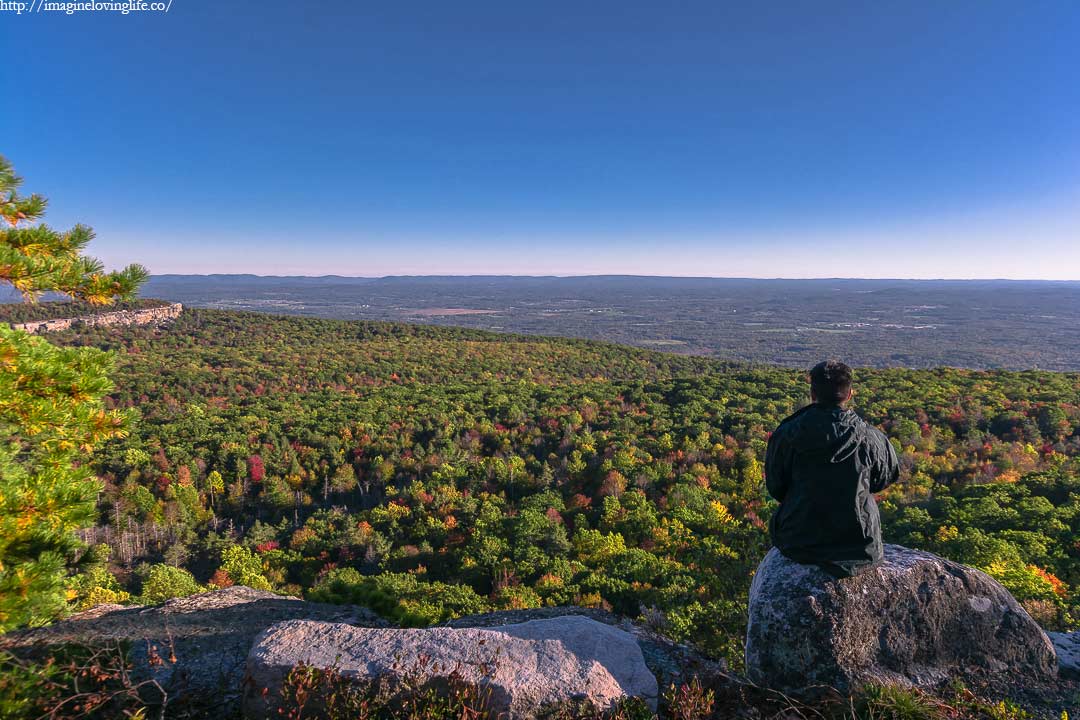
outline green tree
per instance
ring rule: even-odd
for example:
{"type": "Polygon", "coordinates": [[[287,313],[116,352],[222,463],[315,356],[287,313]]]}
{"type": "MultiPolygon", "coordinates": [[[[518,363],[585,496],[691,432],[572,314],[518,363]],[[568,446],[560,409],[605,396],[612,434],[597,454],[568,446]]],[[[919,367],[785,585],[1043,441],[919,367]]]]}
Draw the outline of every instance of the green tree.
{"type": "Polygon", "coordinates": [[[356,474],[354,469],[351,465],[345,464],[341,464],[335,471],[332,477],[329,481],[329,490],[336,493],[348,492],[356,488],[357,482],[356,474]]]}
{"type": "Polygon", "coordinates": [[[107,545],[101,544],[89,547],[82,561],[82,571],[77,575],[69,579],[69,593],[74,595],[73,603],[76,610],[85,610],[103,603],[123,603],[130,600],[130,594],[123,589],[117,579],[108,569],[108,562],[111,552],[107,545]]]}
{"type": "Polygon", "coordinates": [[[189,596],[203,591],[191,573],[183,569],[165,564],[155,564],[149,568],[146,578],[143,583],[142,593],[140,599],[143,604],[156,604],[172,598],[189,596]]]}
{"type": "MultiPolygon", "coordinates": [[[[103,398],[110,390],[111,356],[97,349],[61,348],[0,323],[0,631],[21,625],[46,622],[66,609],[65,574],[77,544],[72,531],[93,522],[99,484],[85,460],[92,449],[107,438],[123,434],[126,415],[105,409],[103,398]]],[[[39,195],[20,196],[17,191],[21,181],[4,158],[0,157],[0,217],[9,225],[0,232],[0,283],[10,283],[32,303],[43,291],[56,291],[97,305],[132,296],[146,276],[146,270],[134,265],[119,273],[105,273],[98,261],[79,254],[94,234],[83,225],[63,234],[36,222],[43,214],[47,201],[39,195]]]]}
{"type": "Polygon", "coordinates": [[[206,487],[210,497],[211,506],[213,506],[215,497],[224,492],[225,487],[223,477],[217,470],[213,470],[208,475],[206,479],[206,487]]]}
{"type": "Polygon", "coordinates": [[[264,574],[264,568],[261,560],[246,547],[238,545],[226,547],[222,552],[221,570],[225,572],[234,584],[247,586],[259,590],[271,590],[270,584],[264,574]]]}
{"type": "Polygon", "coordinates": [[[9,224],[0,237],[0,280],[10,283],[27,299],[34,300],[44,292],[56,292],[96,305],[109,305],[117,299],[131,299],[148,276],[146,269],[139,265],[131,265],[121,271],[106,272],[101,262],[81,253],[95,236],[91,228],[77,223],[70,231],[61,232],[36,221],[44,215],[48,200],[37,193],[24,197],[17,192],[22,180],[4,157],[0,156],[0,217],[9,224]]]}

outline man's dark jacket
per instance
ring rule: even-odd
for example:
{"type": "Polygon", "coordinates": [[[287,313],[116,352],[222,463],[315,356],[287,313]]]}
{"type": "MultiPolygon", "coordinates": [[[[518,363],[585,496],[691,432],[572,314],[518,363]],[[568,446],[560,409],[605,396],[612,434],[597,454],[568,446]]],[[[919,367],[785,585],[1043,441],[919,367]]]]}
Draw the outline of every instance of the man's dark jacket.
{"type": "Polygon", "coordinates": [[[873,495],[898,479],[899,469],[896,453],[884,434],[841,406],[814,403],[784,419],[768,440],[765,468],[767,490],[781,503],[770,523],[771,542],[787,557],[801,563],[816,564],[837,577],[853,575],[880,561],[882,554],[880,516],[873,495]]]}

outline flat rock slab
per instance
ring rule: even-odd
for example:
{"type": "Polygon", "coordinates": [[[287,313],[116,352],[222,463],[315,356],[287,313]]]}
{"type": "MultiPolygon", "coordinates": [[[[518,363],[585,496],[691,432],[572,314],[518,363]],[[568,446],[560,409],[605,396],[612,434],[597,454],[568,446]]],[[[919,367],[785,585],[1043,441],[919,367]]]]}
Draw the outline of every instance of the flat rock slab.
{"type": "Polygon", "coordinates": [[[604,710],[626,696],[641,696],[655,709],[658,691],[656,679],[648,669],[637,641],[623,630],[580,616],[568,616],[486,628],[375,629],[342,624],[301,621],[281,622],[258,635],[246,662],[252,690],[245,703],[246,716],[255,718],[272,717],[283,679],[299,662],[323,669],[334,668],[344,677],[364,681],[409,676],[412,682],[423,684],[454,673],[466,683],[475,684],[489,694],[489,709],[497,716],[510,720],[534,717],[540,709],[573,700],[588,700],[604,710]]]}
{"type": "Polygon", "coordinates": [[[0,636],[0,649],[20,655],[47,653],[50,647],[72,643],[97,647],[118,642],[129,645],[133,674],[137,679],[154,678],[168,691],[169,707],[212,700],[216,716],[234,716],[239,711],[245,660],[254,639],[261,631],[278,622],[295,618],[383,626],[388,624],[365,608],[315,603],[240,586],[233,586],[221,590],[170,600],[159,606],[135,606],[101,605],[46,627],[13,632],[0,636]],[[161,657],[161,662],[150,661],[153,656],[161,657]]]}
{"type": "Polygon", "coordinates": [[[1059,666],[1059,675],[1063,678],[1075,680],[1080,680],[1080,632],[1063,633],[1058,631],[1047,633],[1054,645],[1057,654],[1059,666]]]}
{"type": "Polygon", "coordinates": [[[809,687],[829,687],[847,693],[870,681],[929,687],[954,678],[1012,686],[1045,685],[1056,681],[1058,668],[1054,647],[1045,633],[1002,585],[982,572],[928,553],[886,544],[883,564],[857,576],[838,580],[816,567],[796,563],[772,548],[757,569],[750,592],[746,656],[747,675],[754,682],[793,694],[806,694],[809,687]]]}

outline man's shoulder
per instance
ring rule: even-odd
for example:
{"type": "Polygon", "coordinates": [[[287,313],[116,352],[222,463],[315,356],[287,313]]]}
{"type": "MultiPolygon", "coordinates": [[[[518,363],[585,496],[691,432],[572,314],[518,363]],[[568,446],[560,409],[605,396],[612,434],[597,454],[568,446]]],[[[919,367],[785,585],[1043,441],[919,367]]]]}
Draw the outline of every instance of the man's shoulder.
{"type": "Polygon", "coordinates": [[[845,421],[858,428],[864,433],[870,436],[878,436],[885,437],[885,434],[878,428],[866,419],[851,409],[844,409],[845,421]]]}
{"type": "Polygon", "coordinates": [[[772,435],[790,436],[803,431],[813,433],[820,431],[825,431],[835,426],[838,421],[843,425],[847,425],[863,435],[884,434],[852,410],[847,408],[838,409],[832,406],[823,406],[816,403],[811,403],[801,408],[781,421],[772,435]]]}
{"type": "Polygon", "coordinates": [[[849,410],[851,424],[857,429],[856,431],[864,444],[865,442],[876,451],[885,451],[890,444],[888,436],[885,432],[864,418],[849,410]]]}
{"type": "Polygon", "coordinates": [[[813,403],[805,406],[783,419],[778,425],[776,429],[773,433],[773,436],[790,432],[797,428],[803,418],[816,407],[813,403]]]}
{"type": "Polygon", "coordinates": [[[882,449],[892,445],[887,434],[879,428],[864,420],[863,424],[865,436],[882,449]]]}

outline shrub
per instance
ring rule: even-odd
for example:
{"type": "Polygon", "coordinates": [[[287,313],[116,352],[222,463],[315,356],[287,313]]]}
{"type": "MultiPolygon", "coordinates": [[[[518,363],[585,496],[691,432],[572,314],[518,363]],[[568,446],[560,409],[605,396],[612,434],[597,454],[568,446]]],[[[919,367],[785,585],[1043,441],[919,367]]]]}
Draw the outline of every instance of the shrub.
{"type": "Polygon", "coordinates": [[[117,643],[106,643],[99,645],[69,645],[51,648],[48,657],[35,660],[20,658],[8,653],[0,653],[0,718],[7,720],[28,720],[42,718],[53,720],[71,720],[86,718],[147,718],[149,708],[163,708],[168,697],[159,684],[151,679],[134,681],[127,646],[117,643]]]}
{"type": "Polygon", "coordinates": [[[321,669],[300,663],[292,669],[283,683],[274,716],[294,720],[309,718],[325,718],[329,720],[476,720],[493,717],[487,710],[489,693],[476,685],[466,682],[455,673],[438,683],[420,682],[418,672],[409,673],[398,681],[391,683],[387,680],[363,681],[343,677],[338,668],[321,669]]]}
{"type": "Polygon", "coordinates": [[[374,576],[363,576],[353,568],[331,570],[317,587],[308,592],[308,599],[322,602],[362,605],[406,627],[420,627],[466,615],[482,613],[491,609],[488,603],[468,586],[438,582],[424,582],[409,574],[390,573],[374,576]]]}
{"type": "Polygon", "coordinates": [[[144,580],[140,600],[144,604],[156,604],[172,598],[188,596],[205,591],[188,571],[165,564],[157,564],[150,567],[144,580]]]}
{"type": "Polygon", "coordinates": [[[240,545],[232,545],[224,549],[221,554],[221,566],[219,571],[224,571],[232,584],[246,586],[259,590],[272,590],[271,585],[264,573],[263,561],[248,548],[240,545]]]}

